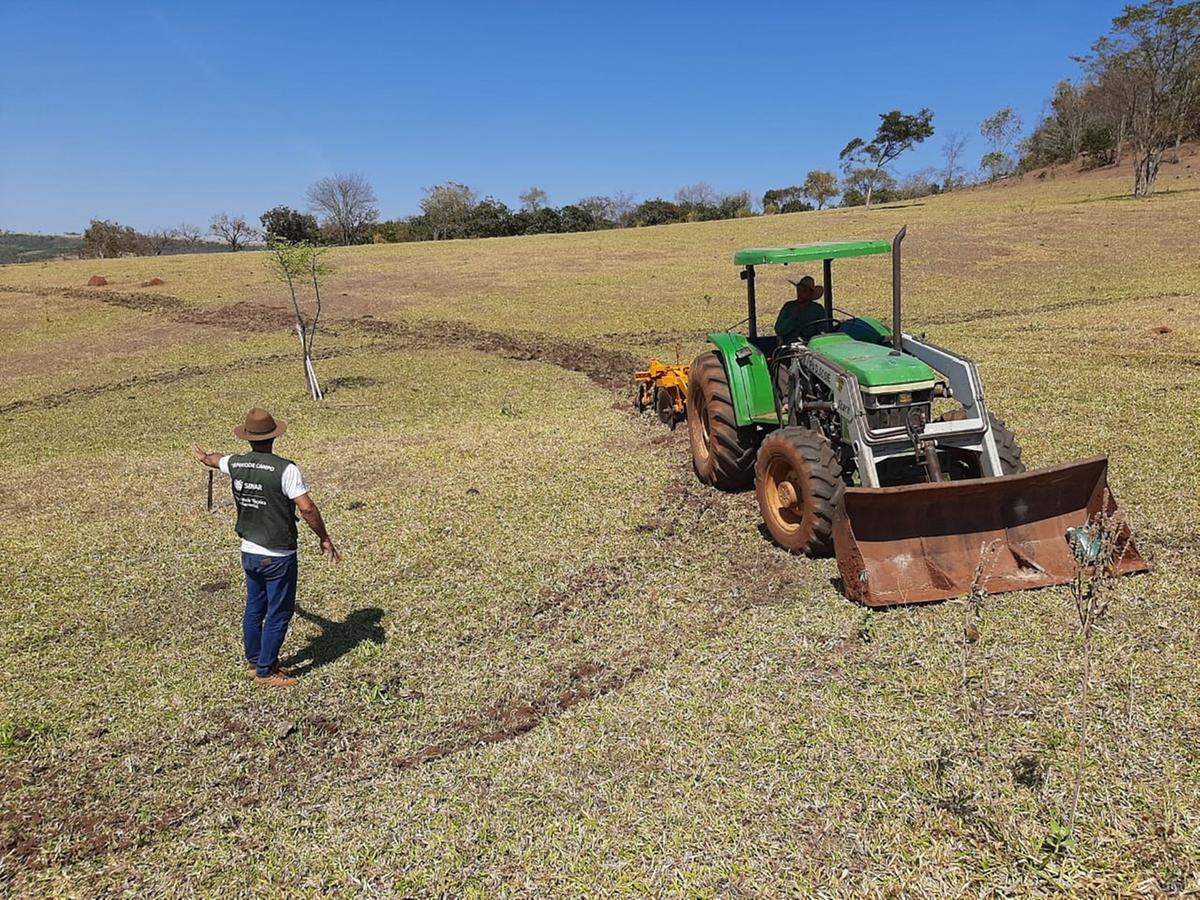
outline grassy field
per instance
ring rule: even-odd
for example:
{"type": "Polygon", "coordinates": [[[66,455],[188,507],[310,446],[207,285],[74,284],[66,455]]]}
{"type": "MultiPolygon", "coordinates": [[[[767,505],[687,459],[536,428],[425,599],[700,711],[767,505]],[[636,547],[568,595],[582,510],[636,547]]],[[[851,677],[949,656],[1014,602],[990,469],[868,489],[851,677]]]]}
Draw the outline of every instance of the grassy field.
{"type": "MultiPolygon", "coordinates": [[[[895,206],[591,234],[353,248],[329,253],[329,327],[317,343],[327,402],[309,403],[281,292],[258,253],[0,266],[0,518],[5,538],[0,570],[0,892],[25,895],[208,894],[531,896],[597,894],[719,896],[1072,892],[1084,895],[1200,891],[1200,538],[1200,470],[1194,442],[1200,423],[1200,160],[1164,167],[1160,197],[1132,202],[1126,172],[1049,177],[895,206]],[[988,598],[980,639],[964,655],[962,603],[869,613],[838,595],[833,562],[790,558],[762,538],[752,494],[722,495],[694,481],[684,437],[630,411],[627,375],[650,355],[690,360],[706,333],[745,315],[733,249],[806,240],[888,237],[905,222],[909,323],[980,361],[991,404],[1017,432],[1032,467],[1107,451],[1114,490],[1133,519],[1152,574],[1122,581],[1095,647],[1092,713],[1075,834],[1055,842],[1075,788],[1081,657],[1070,593],[1057,588],[988,598]],[[230,430],[251,403],[265,403],[291,423],[278,451],[300,461],[346,558],[334,568],[304,544],[299,614],[284,650],[305,674],[297,689],[271,693],[245,681],[239,656],[242,585],[226,485],[215,513],[205,512],[205,476],[186,454],[191,444],[236,449],[230,430]]],[[[886,257],[835,265],[838,305],[882,314],[889,298],[886,257]]],[[[779,271],[759,279],[764,321],[791,292],[779,271]]]]}

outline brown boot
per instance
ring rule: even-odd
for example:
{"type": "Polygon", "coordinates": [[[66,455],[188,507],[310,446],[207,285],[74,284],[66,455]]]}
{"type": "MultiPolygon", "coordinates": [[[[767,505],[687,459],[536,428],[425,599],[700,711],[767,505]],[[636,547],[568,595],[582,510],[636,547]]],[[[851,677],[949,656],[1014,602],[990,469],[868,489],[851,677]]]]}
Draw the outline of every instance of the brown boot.
{"type": "Polygon", "coordinates": [[[255,675],[254,679],[255,683],[266,686],[273,687],[288,687],[293,686],[299,682],[296,678],[285,674],[278,670],[266,677],[255,675]]]}
{"type": "MultiPolygon", "coordinates": [[[[279,674],[288,677],[292,677],[291,671],[283,668],[277,664],[272,669],[272,674],[279,674]]],[[[255,665],[247,663],[246,672],[247,678],[252,680],[256,678],[257,670],[255,665]]]]}

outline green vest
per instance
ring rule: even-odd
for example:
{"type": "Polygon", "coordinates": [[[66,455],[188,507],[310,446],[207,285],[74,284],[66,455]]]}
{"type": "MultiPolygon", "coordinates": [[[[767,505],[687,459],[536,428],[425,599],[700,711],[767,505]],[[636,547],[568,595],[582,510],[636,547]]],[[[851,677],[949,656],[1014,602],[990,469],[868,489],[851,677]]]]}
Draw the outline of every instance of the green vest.
{"type": "Polygon", "coordinates": [[[775,331],[782,343],[791,343],[811,337],[819,330],[813,327],[826,320],[826,311],[823,305],[815,301],[791,300],[784,304],[778,315],[775,326],[775,331]]]}
{"type": "Polygon", "coordinates": [[[292,461],[273,454],[252,452],[229,457],[229,465],[233,495],[237,511],[236,533],[244,539],[272,550],[295,550],[297,546],[297,520],[294,501],[287,497],[282,488],[283,472],[292,461]]]}

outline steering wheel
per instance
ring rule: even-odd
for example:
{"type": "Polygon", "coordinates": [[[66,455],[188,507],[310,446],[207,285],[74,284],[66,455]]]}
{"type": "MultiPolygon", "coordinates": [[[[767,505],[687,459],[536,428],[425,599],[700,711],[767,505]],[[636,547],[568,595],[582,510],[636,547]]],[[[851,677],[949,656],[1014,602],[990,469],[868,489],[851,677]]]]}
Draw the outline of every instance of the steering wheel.
{"type": "Polygon", "coordinates": [[[800,335],[802,339],[806,341],[820,334],[836,332],[843,324],[843,320],[833,317],[826,317],[809,322],[800,329],[800,335]]]}

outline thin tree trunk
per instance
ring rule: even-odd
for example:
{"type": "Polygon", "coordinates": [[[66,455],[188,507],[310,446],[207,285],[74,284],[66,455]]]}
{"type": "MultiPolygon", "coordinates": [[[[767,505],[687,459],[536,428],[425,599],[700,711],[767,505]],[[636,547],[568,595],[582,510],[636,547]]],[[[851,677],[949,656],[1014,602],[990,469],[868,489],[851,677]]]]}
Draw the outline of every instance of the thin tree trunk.
{"type": "Polygon", "coordinates": [[[1135,196],[1145,198],[1152,196],[1154,189],[1163,151],[1159,149],[1139,148],[1138,155],[1135,164],[1135,196]]]}
{"type": "Polygon", "coordinates": [[[317,383],[312,365],[304,328],[298,318],[295,328],[302,350],[302,358],[306,381],[312,399],[317,400],[321,399],[319,384],[317,383]]]}
{"type": "Polygon", "coordinates": [[[1122,146],[1124,141],[1126,122],[1126,116],[1122,115],[1118,127],[1116,144],[1114,156],[1114,165],[1120,166],[1122,156],[1122,146]]]}

